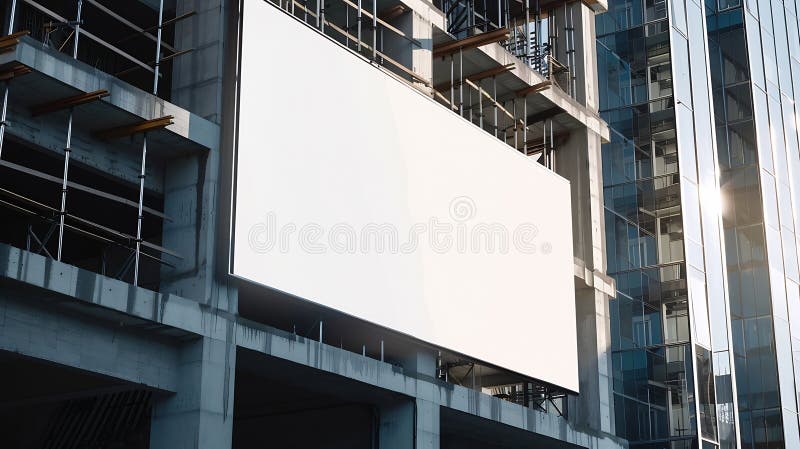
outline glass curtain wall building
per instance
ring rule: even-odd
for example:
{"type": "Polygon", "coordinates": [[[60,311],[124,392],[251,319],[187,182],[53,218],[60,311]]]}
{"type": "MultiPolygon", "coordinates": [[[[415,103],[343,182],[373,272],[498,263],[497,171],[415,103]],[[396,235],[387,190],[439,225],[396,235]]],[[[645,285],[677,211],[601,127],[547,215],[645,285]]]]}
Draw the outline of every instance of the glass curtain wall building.
{"type": "Polygon", "coordinates": [[[609,272],[616,278],[618,294],[611,307],[615,417],[616,432],[637,448],[799,448],[796,381],[800,380],[800,296],[797,249],[800,227],[800,165],[796,104],[800,97],[800,35],[795,1],[685,0],[609,0],[609,12],[597,17],[601,112],[613,130],[611,142],[602,149],[609,272]]]}

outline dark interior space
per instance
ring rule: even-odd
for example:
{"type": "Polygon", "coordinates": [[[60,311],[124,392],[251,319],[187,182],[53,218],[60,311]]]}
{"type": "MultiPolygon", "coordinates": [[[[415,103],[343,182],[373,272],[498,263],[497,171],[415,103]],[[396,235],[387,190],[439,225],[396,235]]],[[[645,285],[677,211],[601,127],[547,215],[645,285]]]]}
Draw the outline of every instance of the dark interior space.
{"type": "Polygon", "coordinates": [[[150,416],[154,392],[124,381],[38,360],[28,358],[0,350],[0,433],[3,447],[20,449],[69,448],[147,449],[149,445],[150,416]]]}
{"type": "Polygon", "coordinates": [[[240,348],[237,352],[237,358],[234,411],[233,447],[237,449],[264,448],[264,442],[269,440],[269,445],[286,449],[294,448],[339,449],[373,449],[378,447],[378,433],[381,405],[405,399],[410,400],[402,396],[336,375],[240,348]]]}
{"type": "MultiPolygon", "coordinates": [[[[102,71],[115,76],[147,92],[152,93],[156,50],[155,38],[148,38],[142,30],[153,36],[157,34],[158,16],[157,2],[154,8],[144,2],[130,1],[99,0],[95,3],[83,1],[80,25],[81,29],[90,32],[93,38],[83,36],[79,38],[77,59],[102,71]]],[[[19,1],[17,24],[14,31],[28,30],[31,36],[53,49],[72,56],[74,49],[74,29],[78,1],[50,0],[37,0],[36,5],[19,1]]],[[[159,75],[159,96],[169,100],[171,89],[171,58],[166,57],[173,53],[175,23],[169,20],[175,18],[175,0],[165,0],[163,20],[168,23],[162,29],[162,55],[165,59],[159,75]]]]}
{"type": "MultiPolygon", "coordinates": [[[[69,168],[65,226],[62,248],[62,261],[98,273],[131,282],[133,275],[131,255],[136,242],[139,186],[119,179],[71,159],[69,168]]],[[[52,152],[40,149],[11,138],[5,138],[0,171],[0,232],[2,242],[53,258],[57,256],[64,158],[52,152]]],[[[161,266],[158,253],[152,253],[141,258],[139,285],[154,290],[158,289],[161,266]]],[[[163,218],[145,211],[142,226],[142,237],[145,242],[161,245],[163,218]]],[[[163,195],[145,189],[144,205],[152,210],[163,211],[163,195]]]]}

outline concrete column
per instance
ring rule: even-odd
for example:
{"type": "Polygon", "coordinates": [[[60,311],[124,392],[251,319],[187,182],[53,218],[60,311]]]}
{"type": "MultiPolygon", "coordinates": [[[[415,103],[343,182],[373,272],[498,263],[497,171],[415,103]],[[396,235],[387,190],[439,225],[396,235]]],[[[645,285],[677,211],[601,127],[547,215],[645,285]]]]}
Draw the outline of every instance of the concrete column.
{"type": "Polygon", "coordinates": [[[230,279],[223,274],[227,272],[226,262],[220,256],[224,250],[217,247],[218,235],[223,235],[218,228],[218,220],[226,220],[217,207],[220,185],[220,152],[211,150],[208,154],[188,156],[171,161],[164,178],[164,212],[171,220],[163,223],[163,245],[182,255],[183,259],[169,259],[176,267],[163,267],[161,274],[161,291],[176,294],[234,314],[238,309],[238,294],[230,279]]]}
{"type": "MultiPolygon", "coordinates": [[[[235,8],[238,2],[221,0],[177,0],[176,14],[180,15],[194,11],[196,15],[175,24],[175,48],[179,50],[194,49],[189,53],[176,58],[173,63],[172,94],[172,102],[196,114],[216,123],[220,123],[222,110],[224,55],[226,43],[224,39],[227,21],[225,16],[231,3],[235,8]]],[[[233,48],[226,51],[236,52],[233,48]]]]}
{"type": "Polygon", "coordinates": [[[613,399],[610,366],[610,340],[608,296],[592,287],[576,288],[576,308],[578,332],[578,351],[580,394],[569,405],[569,419],[576,427],[614,434],[614,426],[612,408],[613,399]]]}
{"type": "Polygon", "coordinates": [[[559,146],[556,153],[556,172],[571,182],[571,193],[573,228],[573,247],[575,257],[584,262],[589,270],[605,271],[605,261],[604,242],[602,230],[604,225],[603,214],[602,181],[600,146],[600,137],[589,130],[583,129],[571,133],[568,140],[559,146]]]}
{"type": "Polygon", "coordinates": [[[418,351],[400,361],[405,375],[430,379],[436,378],[437,364],[437,353],[431,350],[429,351],[418,351]]]}
{"type": "Polygon", "coordinates": [[[575,55],[576,69],[578,74],[576,99],[591,110],[598,111],[599,107],[599,99],[598,92],[599,88],[596,45],[595,12],[590,8],[581,2],[576,2],[573,7],[573,18],[575,29],[574,37],[576,54],[575,55]]]}
{"type": "Polygon", "coordinates": [[[416,399],[416,444],[415,449],[440,449],[440,406],[432,402],[421,399],[416,399]]]}
{"type": "Polygon", "coordinates": [[[440,428],[439,405],[422,399],[403,398],[388,404],[383,404],[380,409],[379,449],[440,449],[440,428]]]}
{"type": "MultiPolygon", "coordinates": [[[[183,256],[182,260],[174,261],[176,268],[163,268],[161,290],[195,300],[212,307],[235,313],[238,309],[238,294],[227,275],[228,228],[224,225],[229,211],[229,179],[230,161],[229,148],[220,141],[220,146],[202,155],[191,155],[171,161],[164,177],[165,213],[173,221],[164,223],[163,245],[176,251],[183,256]]],[[[175,48],[194,50],[177,58],[173,61],[172,102],[216,123],[220,123],[223,107],[228,106],[226,113],[231,117],[233,102],[224,103],[223,77],[226,69],[230,77],[235,66],[235,33],[230,34],[231,22],[235,25],[235,14],[229,14],[229,10],[238,8],[238,2],[222,0],[177,0],[176,15],[195,12],[194,16],[175,23],[175,48]],[[227,58],[225,52],[229,46],[227,58]]],[[[232,142],[232,136],[224,133],[225,143],[232,142]]],[[[229,82],[225,88],[233,88],[229,82]]]]}
{"type": "MultiPolygon", "coordinates": [[[[431,83],[433,78],[432,27],[431,22],[416,10],[407,10],[401,14],[388,20],[390,24],[404,33],[406,37],[401,36],[391,31],[385,31],[383,35],[383,53],[420,76],[424,81],[431,83]]],[[[416,83],[417,87],[428,93],[433,92],[422,83],[416,83]]],[[[391,64],[387,62],[386,67],[392,68],[391,64]]]]}
{"type": "MultiPolygon", "coordinates": [[[[433,75],[433,29],[430,21],[415,10],[411,14],[413,22],[413,37],[420,45],[414,45],[412,51],[412,70],[416,73],[424,77],[427,82],[432,83],[433,75]]],[[[427,89],[428,92],[432,94],[432,89],[427,89]]]]}
{"type": "Polygon", "coordinates": [[[186,343],[181,349],[178,371],[178,382],[176,394],[158,401],[154,407],[151,425],[150,449],[222,449],[231,448],[233,424],[233,394],[235,371],[235,346],[218,340],[205,337],[186,343]]]}
{"type": "MultiPolygon", "coordinates": [[[[594,111],[598,111],[598,81],[595,24],[595,12],[581,2],[569,2],[555,9],[553,16],[557,25],[556,52],[554,56],[561,62],[567,65],[572,65],[572,70],[576,77],[574,97],[578,102],[594,111]],[[570,34],[567,29],[571,23],[574,28],[574,32],[570,34]],[[574,50],[574,55],[569,55],[569,50],[574,50]]],[[[562,87],[565,91],[569,91],[568,82],[565,76],[562,87]]]]}
{"type": "Polygon", "coordinates": [[[569,418],[576,428],[613,434],[614,430],[612,410],[613,398],[610,371],[610,344],[609,293],[613,293],[613,283],[605,274],[606,267],[602,186],[601,147],[600,136],[591,131],[584,129],[572,133],[565,144],[559,146],[556,155],[556,172],[570,180],[573,211],[573,240],[576,265],[576,305],[578,337],[580,396],[570,401],[569,418]]]}

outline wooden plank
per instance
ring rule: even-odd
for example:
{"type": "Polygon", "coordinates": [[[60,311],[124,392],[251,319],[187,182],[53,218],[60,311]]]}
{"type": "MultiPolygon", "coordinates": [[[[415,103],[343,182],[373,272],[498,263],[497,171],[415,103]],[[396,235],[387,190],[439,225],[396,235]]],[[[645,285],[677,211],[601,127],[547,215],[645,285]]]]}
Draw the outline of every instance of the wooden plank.
{"type": "Polygon", "coordinates": [[[535,84],[526,88],[516,91],[516,96],[524,96],[540,92],[548,88],[552,85],[552,81],[547,80],[540,83],[535,84]]]}
{"type": "MultiPolygon", "coordinates": [[[[474,74],[466,76],[465,79],[471,81],[475,82],[510,71],[515,68],[515,63],[511,63],[506,65],[505,65],[478,72],[474,74]]],[[[447,81],[446,83],[442,83],[434,87],[435,90],[440,91],[444,91],[450,89],[451,83],[447,81]]]]}
{"type": "Polygon", "coordinates": [[[411,10],[410,8],[402,4],[399,4],[388,8],[379,13],[379,18],[386,20],[391,20],[398,17],[406,12],[411,10]]]}
{"type": "Polygon", "coordinates": [[[15,50],[20,41],[21,37],[29,34],[30,31],[24,30],[11,34],[0,37],[0,54],[10,53],[15,50]]]}
{"type": "Polygon", "coordinates": [[[433,47],[433,53],[434,57],[438,57],[454,53],[460,50],[466,50],[501,41],[508,40],[509,30],[505,28],[501,28],[490,32],[473,35],[459,40],[438,45],[433,47]]]}
{"type": "Polygon", "coordinates": [[[0,81],[7,81],[15,77],[19,76],[24,75],[33,71],[28,67],[21,64],[16,64],[11,67],[0,72],[0,81]]]}
{"type": "Polygon", "coordinates": [[[163,128],[174,123],[172,120],[174,117],[170,115],[163,117],[150,120],[146,120],[135,124],[122,126],[96,132],[94,135],[97,139],[104,140],[111,140],[136,134],[144,133],[150,131],[163,128]]]}
{"type": "Polygon", "coordinates": [[[33,117],[40,115],[74,107],[96,101],[109,95],[108,91],[104,89],[63,98],[31,107],[31,113],[33,117]]]}

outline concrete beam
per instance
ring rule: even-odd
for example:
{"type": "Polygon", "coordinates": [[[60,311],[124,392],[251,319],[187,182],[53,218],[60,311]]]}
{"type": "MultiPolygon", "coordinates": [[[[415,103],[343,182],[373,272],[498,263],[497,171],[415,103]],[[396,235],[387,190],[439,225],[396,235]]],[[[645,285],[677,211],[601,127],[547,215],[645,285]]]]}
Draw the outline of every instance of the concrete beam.
{"type": "Polygon", "coordinates": [[[204,147],[214,149],[219,148],[219,126],[171,103],[139,89],[109,74],[100,71],[82,62],[77,61],[65,54],[44,48],[40,43],[29,37],[24,37],[15,51],[0,55],[0,65],[15,62],[21,63],[40,73],[57,80],[80,91],[89,92],[104,89],[111,94],[105,101],[142,118],[147,120],[170,115],[174,117],[174,124],[170,125],[167,129],[179,136],[190,140],[204,147]]]}
{"type": "Polygon", "coordinates": [[[147,320],[189,333],[223,342],[235,342],[237,346],[348,378],[362,383],[455,410],[562,441],[575,446],[592,449],[623,447],[605,435],[580,430],[563,418],[533,410],[474,390],[436,380],[408,376],[390,364],[308,339],[264,325],[241,321],[235,316],[181,297],[156,293],[142,289],[5,245],[0,245],[0,277],[16,281],[60,294],[65,301],[72,300],[97,306],[147,320]]]}
{"type": "Polygon", "coordinates": [[[61,296],[53,292],[39,291],[38,295],[44,301],[30,301],[31,296],[37,295],[30,287],[5,285],[0,291],[0,350],[7,351],[58,364],[105,375],[165,391],[176,391],[179,381],[175,373],[179,353],[177,347],[166,342],[120,326],[79,317],[47,304],[45,301],[59,301],[61,296]]]}

